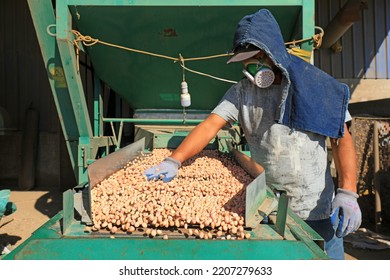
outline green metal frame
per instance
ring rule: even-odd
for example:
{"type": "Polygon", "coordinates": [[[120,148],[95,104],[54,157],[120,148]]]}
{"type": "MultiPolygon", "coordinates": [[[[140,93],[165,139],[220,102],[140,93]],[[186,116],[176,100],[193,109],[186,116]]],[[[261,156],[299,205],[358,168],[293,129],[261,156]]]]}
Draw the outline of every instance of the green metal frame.
{"type": "MultiPolygon", "coordinates": [[[[109,137],[95,137],[93,134],[84,92],[80,76],[76,69],[74,47],[69,41],[67,37],[59,38],[53,29],[57,30],[58,15],[55,15],[51,0],[28,0],[30,11],[34,24],[44,63],[45,63],[49,81],[62,129],[69,155],[76,179],[79,183],[88,181],[87,172],[87,164],[90,159],[94,159],[100,147],[108,147],[113,145],[113,140],[109,137]]],[[[69,28],[70,24],[70,20],[68,17],[66,26],[69,28]]]]}
{"type": "MultiPolygon", "coordinates": [[[[74,218],[74,190],[69,190],[64,193],[64,209],[37,230],[21,245],[2,258],[6,260],[81,260],[118,260],[122,259],[137,260],[252,260],[310,259],[315,260],[328,258],[322,249],[324,244],[322,238],[297,216],[284,206],[286,213],[282,213],[282,219],[287,220],[282,234],[275,224],[260,224],[251,231],[251,238],[246,240],[203,240],[183,235],[164,240],[161,236],[151,238],[144,236],[142,232],[129,234],[92,233],[90,229],[74,218]]],[[[276,220],[280,219],[276,215],[276,220]]]]}
{"type": "Polygon", "coordinates": [[[6,255],[2,256],[0,259],[9,260],[116,260],[124,259],[135,260],[225,260],[280,260],[307,259],[317,260],[329,259],[324,251],[324,240],[300,218],[289,209],[284,191],[279,187],[266,187],[267,197],[273,200],[280,194],[277,211],[269,214],[267,223],[258,224],[253,229],[246,229],[252,238],[243,240],[224,240],[220,239],[204,240],[189,236],[179,232],[172,234],[171,230],[164,232],[170,235],[169,240],[164,240],[161,235],[150,239],[141,229],[131,234],[120,232],[114,235],[107,232],[92,232],[90,228],[81,222],[79,216],[83,215],[81,208],[76,206],[80,201],[81,194],[90,190],[87,185],[63,192],[63,210],[39,228],[23,243],[6,255]],[[74,213],[77,207],[78,214],[74,213]]]}

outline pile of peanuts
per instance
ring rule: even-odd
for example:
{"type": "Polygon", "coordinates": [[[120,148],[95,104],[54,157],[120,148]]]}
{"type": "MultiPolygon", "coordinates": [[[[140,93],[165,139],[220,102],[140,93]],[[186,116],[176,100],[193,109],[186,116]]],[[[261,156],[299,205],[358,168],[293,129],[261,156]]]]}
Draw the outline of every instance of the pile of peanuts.
{"type": "MultiPolygon", "coordinates": [[[[176,177],[168,183],[164,183],[160,180],[154,180],[148,181],[144,173],[146,169],[160,163],[172,153],[169,149],[154,149],[152,153],[143,155],[128,163],[125,167],[98,184],[91,190],[92,200],[92,209],[93,231],[106,230],[113,234],[121,230],[128,233],[132,233],[140,229],[149,237],[161,236],[164,229],[178,229],[187,236],[204,239],[218,238],[223,239],[239,239],[250,238],[250,234],[244,230],[245,198],[245,188],[253,179],[227,155],[222,154],[215,150],[205,150],[183,163],[176,177]]],[[[167,239],[169,235],[165,234],[162,238],[167,239]]]]}

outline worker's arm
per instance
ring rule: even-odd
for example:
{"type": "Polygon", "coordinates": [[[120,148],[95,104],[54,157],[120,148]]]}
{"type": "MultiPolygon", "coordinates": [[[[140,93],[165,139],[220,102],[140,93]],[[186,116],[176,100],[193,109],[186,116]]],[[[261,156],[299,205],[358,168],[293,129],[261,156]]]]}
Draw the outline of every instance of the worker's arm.
{"type": "Polygon", "coordinates": [[[357,183],[356,176],[357,173],[356,154],[352,138],[350,134],[346,125],[345,124],[344,131],[344,137],[337,139],[330,139],[331,146],[332,148],[332,152],[338,176],[338,187],[347,190],[351,191],[356,193],[357,189],[356,188],[357,183]]]}
{"type": "Polygon", "coordinates": [[[219,130],[225,126],[227,122],[222,118],[215,114],[210,114],[203,122],[196,126],[173,153],[161,163],[148,169],[144,173],[148,180],[155,179],[162,179],[164,183],[171,181],[177,174],[182,162],[197,154],[204,149],[213,137],[215,137],[219,130]]]}
{"type": "Polygon", "coordinates": [[[337,225],[336,234],[339,238],[345,236],[359,228],[361,223],[361,211],[357,199],[358,197],[356,183],[357,185],[356,174],[357,169],[355,148],[350,134],[346,125],[345,124],[344,131],[345,129],[344,137],[337,139],[330,139],[332,148],[332,152],[338,176],[338,188],[337,193],[332,203],[332,209],[331,218],[335,225],[337,225]]]}
{"type": "Polygon", "coordinates": [[[227,123],[224,119],[219,116],[215,114],[210,114],[204,121],[195,127],[179,146],[171,155],[171,157],[181,162],[181,163],[202,151],[214,137],[215,137],[219,130],[223,128],[227,123]]]}

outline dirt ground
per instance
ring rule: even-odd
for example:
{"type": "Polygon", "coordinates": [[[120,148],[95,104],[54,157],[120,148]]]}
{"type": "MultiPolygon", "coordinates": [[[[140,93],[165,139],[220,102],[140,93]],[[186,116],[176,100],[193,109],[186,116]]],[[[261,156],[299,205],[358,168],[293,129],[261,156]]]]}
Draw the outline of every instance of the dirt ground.
{"type": "MultiPolygon", "coordinates": [[[[18,246],[23,242],[37,229],[62,209],[62,193],[50,190],[37,188],[30,191],[20,191],[9,185],[0,184],[0,188],[7,189],[11,189],[11,194],[10,201],[16,204],[17,208],[16,212],[8,216],[3,217],[0,221],[0,245],[6,246],[6,249],[12,250],[18,246]]],[[[345,240],[345,255],[347,260],[390,260],[390,235],[383,235],[377,234],[373,231],[362,227],[360,231],[352,235],[345,240]]]]}

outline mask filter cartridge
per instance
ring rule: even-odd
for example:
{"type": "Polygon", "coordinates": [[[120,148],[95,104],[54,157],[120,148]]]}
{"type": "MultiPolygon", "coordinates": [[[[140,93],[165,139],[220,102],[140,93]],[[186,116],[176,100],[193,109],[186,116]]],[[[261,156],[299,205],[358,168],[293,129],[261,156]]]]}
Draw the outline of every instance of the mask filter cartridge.
{"type": "Polygon", "coordinates": [[[253,60],[249,60],[245,65],[245,69],[243,69],[243,72],[246,77],[254,84],[261,88],[266,88],[270,86],[271,86],[275,79],[275,75],[271,67],[268,63],[254,59],[253,60]]]}

